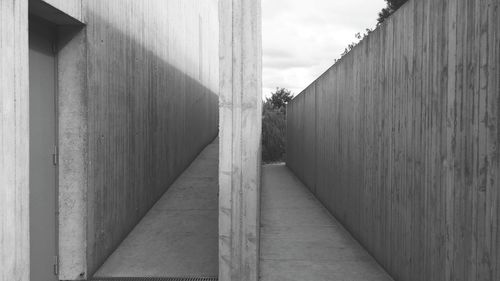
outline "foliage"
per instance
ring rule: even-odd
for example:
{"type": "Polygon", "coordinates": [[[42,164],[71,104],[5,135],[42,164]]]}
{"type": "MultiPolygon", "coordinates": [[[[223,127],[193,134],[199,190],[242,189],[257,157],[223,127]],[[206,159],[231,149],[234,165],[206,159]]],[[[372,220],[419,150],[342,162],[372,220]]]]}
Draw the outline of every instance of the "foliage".
{"type": "MultiPolygon", "coordinates": [[[[383,22],[409,0],[385,0],[387,3],[387,7],[382,9],[380,13],[379,11],[378,17],[379,16],[377,20],[379,25],[383,22]]],[[[355,38],[359,40],[357,42],[353,42],[347,46],[342,54],[341,54],[339,59],[335,60],[335,63],[350,52],[350,51],[372,32],[373,30],[367,28],[365,33],[361,34],[362,33],[356,33],[355,38]]]]}
{"type": "Polygon", "coordinates": [[[379,25],[383,22],[388,18],[403,5],[409,0],[384,0],[388,3],[387,4],[386,8],[383,8],[380,13],[379,11],[379,16],[377,20],[379,25]]]}
{"type": "Polygon", "coordinates": [[[286,104],[293,98],[293,96],[290,91],[284,88],[282,88],[276,87],[276,92],[272,93],[271,97],[266,99],[266,103],[270,103],[274,109],[283,110],[286,108],[286,104]]]}
{"type": "Polygon", "coordinates": [[[264,163],[281,162],[285,160],[286,146],[286,105],[293,97],[290,91],[284,88],[277,88],[270,98],[266,99],[263,105],[262,122],[262,159],[264,163]]]}
{"type": "Polygon", "coordinates": [[[285,141],[286,135],[286,118],[284,113],[277,110],[271,109],[273,110],[264,110],[262,120],[262,159],[264,163],[279,162],[285,161],[284,160],[286,145],[285,141]]]}

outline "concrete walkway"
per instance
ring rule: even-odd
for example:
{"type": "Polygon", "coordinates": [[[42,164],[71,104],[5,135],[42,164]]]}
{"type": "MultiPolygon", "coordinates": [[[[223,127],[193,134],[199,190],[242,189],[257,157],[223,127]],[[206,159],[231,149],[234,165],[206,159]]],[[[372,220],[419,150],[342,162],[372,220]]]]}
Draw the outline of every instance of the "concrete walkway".
{"type": "Polygon", "coordinates": [[[265,165],[262,172],[263,180],[261,196],[261,252],[260,273],[262,281],[369,281],[387,281],[392,280],[388,275],[375,261],[326,210],[312,194],[291,172],[285,165],[265,165]]]}
{"type": "Polygon", "coordinates": [[[98,271],[94,277],[213,277],[218,276],[218,139],[206,148],[160,199],[98,271]]]}

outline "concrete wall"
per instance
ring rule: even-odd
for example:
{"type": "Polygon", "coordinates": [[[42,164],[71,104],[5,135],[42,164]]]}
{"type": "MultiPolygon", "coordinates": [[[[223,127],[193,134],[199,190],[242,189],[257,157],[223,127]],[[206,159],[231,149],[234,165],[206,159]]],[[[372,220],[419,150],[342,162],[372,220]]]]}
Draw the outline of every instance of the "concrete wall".
{"type": "Polygon", "coordinates": [[[87,78],[88,92],[88,184],[87,275],[92,273],[98,268],[175,179],[191,162],[203,148],[218,135],[218,9],[216,0],[158,0],[146,1],[124,0],[87,0],[86,5],[87,78]]]}
{"type": "Polygon", "coordinates": [[[260,213],[260,176],[262,93],[261,0],[220,0],[220,120],[219,191],[219,281],[256,281],[260,278],[258,273],[260,213]]]}
{"type": "Polygon", "coordinates": [[[414,0],[409,2],[338,63],[320,77],[289,104],[287,115],[287,164],[324,204],[371,253],[396,280],[433,281],[500,280],[500,73],[500,20],[498,0],[414,0]]]}
{"type": "Polygon", "coordinates": [[[29,113],[28,40],[28,0],[16,0],[12,1],[0,1],[0,156],[0,281],[23,281],[29,279],[29,151],[29,113]]]}
{"type": "Polygon", "coordinates": [[[86,35],[83,27],[67,26],[59,26],[58,31],[58,129],[59,163],[58,167],[59,211],[59,225],[58,230],[59,244],[59,277],[63,280],[73,280],[83,278],[87,270],[86,259],[87,213],[88,161],[88,108],[86,53],[86,35]]]}
{"type": "Polygon", "coordinates": [[[0,249],[1,280],[29,280],[28,123],[28,2],[32,13],[62,26],[58,26],[58,80],[59,112],[59,234],[60,278],[66,280],[85,279],[93,273],[204,146],[212,141],[218,133],[219,45],[218,5],[216,0],[203,1],[197,0],[142,1],[122,0],[98,1],[15,0],[1,2],[0,48],[1,52],[0,77],[1,132],[0,249]]]}
{"type": "Polygon", "coordinates": [[[28,13],[39,16],[58,25],[58,35],[59,171],[59,234],[60,278],[64,280],[85,279],[91,275],[177,177],[206,145],[214,139],[218,132],[218,8],[216,0],[96,1],[17,0],[0,2],[0,55],[0,104],[1,108],[0,179],[0,280],[29,280],[29,219],[28,185],[29,179],[28,112],[28,13]],[[88,24],[84,27],[81,23],[86,17],[88,24]]]}
{"type": "MultiPolygon", "coordinates": [[[[76,25],[79,21],[61,12],[57,13],[60,4],[67,4],[71,2],[81,4],[80,1],[61,1],[47,5],[40,0],[1,1],[0,6],[0,53],[1,57],[0,70],[0,89],[1,119],[0,134],[1,138],[0,197],[1,230],[0,235],[0,280],[29,280],[29,153],[29,96],[28,29],[28,22],[29,14],[40,16],[50,21],[55,20],[59,24],[71,23],[76,25]]],[[[73,75],[67,76],[67,69],[62,67],[60,73],[66,84],[74,82],[73,75]]],[[[63,88],[59,89],[63,96],[68,93],[73,93],[74,89],[68,90],[63,88]]],[[[66,187],[74,188],[74,184],[65,185],[66,181],[61,181],[62,191],[66,187]]],[[[70,208],[60,208],[61,217],[65,217],[64,212],[69,209],[74,209],[72,204],[70,208]]],[[[59,57],[59,63],[65,63],[70,61],[59,57]]],[[[68,224],[61,224],[60,230],[64,228],[68,224]]],[[[80,77],[84,77],[85,73],[80,72],[80,77]]],[[[79,201],[75,203],[81,204],[86,202],[79,201]]],[[[75,62],[75,58],[71,57],[71,61],[75,62]]],[[[68,120],[61,117],[62,122],[68,120]]],[[[68,147],[75,144],[69,142],[68,147]]],[[[60,246],[64,249],[64,241],[60,246]]],[[[75,245],[73,239],[70,244],[75,245]]],[[[67,234],[65,237],[74,237],[67,234]]],[[[77,139],[82,136],[78,134],[77,139]]],[[[87,190],[76,190],[82,192],[87,190]]]]}

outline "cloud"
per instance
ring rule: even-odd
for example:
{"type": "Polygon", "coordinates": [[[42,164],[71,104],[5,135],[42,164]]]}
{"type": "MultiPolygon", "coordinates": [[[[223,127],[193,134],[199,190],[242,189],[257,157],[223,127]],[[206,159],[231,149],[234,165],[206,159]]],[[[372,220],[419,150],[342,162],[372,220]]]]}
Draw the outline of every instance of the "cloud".
{"type": "Polygon", "coordinates": [[[265,57],[264,62],[267,68],[285,70],[292,68],[305,68],[310,67],[314,65],[309,60],[305,59],[294,59],[286,58],[273,57],[266,59],[265,57]]]}
{"type": "Polygon", "coordinates": [[[348,44],[356,40],[354,36],[356,32],[362,32],[367,28],[373,28],[376,23],[377,14],[385,5],[384,0],[262,0],[263,10],[263,95],[266,96],[277,87],[284,87],[288,88],[297,94],[306,87],[333,64],[334,60],[338,58],[348,44]]]}

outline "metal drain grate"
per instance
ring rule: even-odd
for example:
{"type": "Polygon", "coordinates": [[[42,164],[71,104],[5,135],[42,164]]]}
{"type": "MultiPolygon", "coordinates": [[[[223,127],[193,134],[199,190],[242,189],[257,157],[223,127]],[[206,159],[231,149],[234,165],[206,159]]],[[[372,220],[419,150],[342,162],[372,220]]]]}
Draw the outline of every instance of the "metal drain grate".
{"type": "Polygon", "coordinates": [[[218,277],[117,277],[99,278],[95,277],[90,281],[218,281],[218,277]]]}

